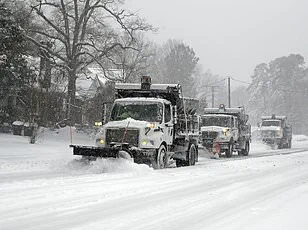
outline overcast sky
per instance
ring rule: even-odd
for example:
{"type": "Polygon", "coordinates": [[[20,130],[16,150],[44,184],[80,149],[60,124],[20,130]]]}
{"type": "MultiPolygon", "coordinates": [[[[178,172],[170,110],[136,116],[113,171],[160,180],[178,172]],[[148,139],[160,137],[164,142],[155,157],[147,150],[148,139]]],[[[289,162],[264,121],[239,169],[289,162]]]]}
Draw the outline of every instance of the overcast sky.
{"type": "Polygon", "coordinates": [[[178,39],[183,41],[194,49],[204,69],[210,69],[214,73],[223,76],[229,75],[242,80],[249,81],[254,69],[257,64],[264,62],[268,62],[280,56],[286,56],[292,53],[300,53],[308,63],[308,0],[126,0],[128,7],[133,10],[138,10],[140,16],[146,18],[149,23],[159,28],[159,32],[155,34],[150,34],[150,38],[158,43],[162,43],[169,39],[178,39]]]}

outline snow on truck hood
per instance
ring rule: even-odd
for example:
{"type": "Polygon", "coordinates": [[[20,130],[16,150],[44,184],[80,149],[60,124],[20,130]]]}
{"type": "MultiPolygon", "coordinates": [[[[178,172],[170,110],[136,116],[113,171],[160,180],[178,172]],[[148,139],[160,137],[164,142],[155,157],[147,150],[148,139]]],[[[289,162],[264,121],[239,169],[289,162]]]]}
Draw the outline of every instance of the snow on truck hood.
{"type": "Polygon", "coordinates": [[[277,126],[264,126],[259,128],[261,129],[259,130],[264,131],[277,131],[281,130],[281,127],[277,126]]]}
{"type": "Polygon", "coordinates": [[[132,128],[142,128],[146,127],[149,123],[153,123],[157,124],[154,122],[150,122],[137,120],[130,118],[126,118],[128,119],[117,121],[110,121],[106,124],[103,126],[106,128],[127,128],[125,127],[132,128]]]}
{"type": "Polygon", "coordinates": [[[214,131],[219,132],[223,130],[228,128],[229,127],[214,126],[205,126],[201,127],[201,132],[204,131],[214,131]]]}
{"type": "Polygon", "coordinates": [[[132,98],[120,98],[115,100],[115,102],[133,102],[131,103],[138,102],[143,102],[148,103],[146,102],[161,103],[165,103],[170,104],[170,102],[168,100],[160,98],[156,98],[148,97],[150,98],[142,97],[136,97],[132,98]]]}

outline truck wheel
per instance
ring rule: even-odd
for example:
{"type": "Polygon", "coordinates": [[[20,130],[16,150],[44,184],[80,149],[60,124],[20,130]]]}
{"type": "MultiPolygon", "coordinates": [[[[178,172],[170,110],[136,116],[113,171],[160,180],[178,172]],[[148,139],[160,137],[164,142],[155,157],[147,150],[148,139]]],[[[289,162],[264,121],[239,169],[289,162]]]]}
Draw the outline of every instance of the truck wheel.
{"type": "Polygon", "coordinates": [[[193,144],[191,144],[189,150],[188,155],[188,159],[187,164],[188,166],[195,165],[197,154],[197,150],[195,145],[193,144]]]}
{"type": "Polygon", "coordinates": [[[198,162],[199,160],[199,149],[197,145],[196,148],[196,153],[195,162],[198,162]]]}
{"type": "Polygon", "coordinates": [[[230,142],[228,147],[228,151],[227,149],[225,153],[227,158],[231,158],[233,154],[233,142],[230,142]]]}
{"type": "Polygon", "coordinates": [[[288,148],[292,148],[292,140],[289,140],[288,144],[288,148]]]}
{"type": "Polygon", "coordinates": [[[250,149],[250,145],[248,140],[245,144],[245,148],[246,149],[242,150],[242,155],[247,156],[248,156],[250,149]]]}
{"type": "Polygon", "coordinates": [[[196,160],[197,156],[197,150],[195,145],[193,144],[191,144],[189,149],[187,153],[188,154],[187,159],[188,160],[184,160],[176,159],[176,167],[188,166],[195,165],[196,160]]]}
{"type": "Polygon", "coordinates": [[[167,164],[167,156],[166,149],[164,145],[161,145],[159,149],[157,151],[156,161],[154,165],[153,163],[153,167],[156,169],[161,169],[166,168],[167,164]]]}

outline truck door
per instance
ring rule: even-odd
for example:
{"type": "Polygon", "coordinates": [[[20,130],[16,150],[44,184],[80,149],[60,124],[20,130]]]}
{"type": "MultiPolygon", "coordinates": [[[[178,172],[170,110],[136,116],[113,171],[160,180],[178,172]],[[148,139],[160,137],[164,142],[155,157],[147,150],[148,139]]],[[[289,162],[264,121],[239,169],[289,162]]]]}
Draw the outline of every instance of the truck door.
{"type": "Polygon", "coordinates": [[[173,127],[172,112],[171,108],[171,104],[166,104],[165,102],[164,107],[164,122],[163,127],[164,135],[164,139],[167,143],[168,145],[172,144],[173,138],[173,131],[174,133],[173,127]]]}

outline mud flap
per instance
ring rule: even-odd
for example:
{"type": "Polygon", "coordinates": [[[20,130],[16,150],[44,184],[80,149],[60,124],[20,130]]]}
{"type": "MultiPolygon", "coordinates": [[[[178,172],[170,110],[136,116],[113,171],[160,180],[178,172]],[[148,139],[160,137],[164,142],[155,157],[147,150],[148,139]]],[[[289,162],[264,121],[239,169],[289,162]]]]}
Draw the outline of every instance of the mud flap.
{"type": "Polygon", "coordinates": [[[214,159],[218,159],[220,156],[221,149],[219,144],[217,143],[215,143],[213,148],[211,152],[211,158],[214,159]]]}

